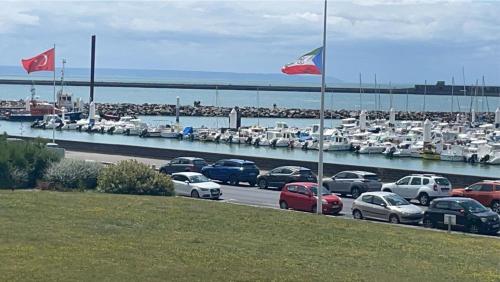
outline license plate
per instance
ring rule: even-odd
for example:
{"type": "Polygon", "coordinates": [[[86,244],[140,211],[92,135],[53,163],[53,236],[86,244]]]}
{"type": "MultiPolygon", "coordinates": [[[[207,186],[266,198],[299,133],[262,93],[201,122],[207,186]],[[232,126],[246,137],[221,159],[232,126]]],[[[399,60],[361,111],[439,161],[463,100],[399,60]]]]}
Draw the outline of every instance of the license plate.
{"type": "Polygon", "coordinates": [[[249,175],[253,175],[252,176],[256,175],[256,173],[249,173],[249,175]]]}

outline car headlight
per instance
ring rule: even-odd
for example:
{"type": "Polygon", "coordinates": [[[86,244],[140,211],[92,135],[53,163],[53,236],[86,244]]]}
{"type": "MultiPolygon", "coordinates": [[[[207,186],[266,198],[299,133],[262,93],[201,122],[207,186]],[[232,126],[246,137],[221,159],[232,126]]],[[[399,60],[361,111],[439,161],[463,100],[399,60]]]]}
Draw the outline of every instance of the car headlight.
{"type": "Polygon", "coordinates": [[[487,218],[482,217],[482,218],[479,219],[484,223],[487,222],[487,218]]]}
{"type": "Polygon", "coordinates": [[[328,202],[324,199],[322,199],[322,203],[324,204],[328,204],[328,202]]]}
{"type": "Polygon", "coordinates": [[[200,190],[205,192],[210,190],[206,188],[200,188],[200,190]]]}

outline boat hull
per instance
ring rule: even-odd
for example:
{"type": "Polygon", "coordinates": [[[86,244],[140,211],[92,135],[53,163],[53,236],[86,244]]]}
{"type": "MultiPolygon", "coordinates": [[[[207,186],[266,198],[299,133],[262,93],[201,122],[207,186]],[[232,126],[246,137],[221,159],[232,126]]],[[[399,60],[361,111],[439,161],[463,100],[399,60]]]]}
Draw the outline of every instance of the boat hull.
{"type": "MultiPolygon", "coordinates": [[[[37,120],[43,120],[43,115],[20,114],[19,114],[13,114],[5,118],[10,121],[21,122],[33,122],[37,120]]],[[[65,116],[71,120],[72,121],[80,120],[82,112],[72,112],[70,113],[65,113],[65,116]]]]}

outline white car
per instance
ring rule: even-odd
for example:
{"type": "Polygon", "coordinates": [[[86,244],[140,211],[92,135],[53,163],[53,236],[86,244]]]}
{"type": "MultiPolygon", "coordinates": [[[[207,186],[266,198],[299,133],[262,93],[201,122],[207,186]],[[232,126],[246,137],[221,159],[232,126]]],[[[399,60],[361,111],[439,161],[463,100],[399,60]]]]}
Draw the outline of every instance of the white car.
{"type": "Polygon", "coordinates": [[[176,194],[180,195],[189,196],[196,198],[200,198],[217,199],[222,195],[220,185],[212,181],[203,175],[199,173],[193,172],[181,172],[172,174],[172,181],[173,181],[176,194]]]}
{"type": "Polygon", "coordinates": [[[432,199],[436,198],[449,196],[449,192],[451,191],[451,184],[448,179],[437,175],[429,174],[413,174],[415,175],[406,176],[394,183],[388,183],[383,185],[381,190],[385,192],[391,192],[399,195],[404,198],[409,200],[413,199],[417,199],[421,205],[428,205],[432,199]]]}

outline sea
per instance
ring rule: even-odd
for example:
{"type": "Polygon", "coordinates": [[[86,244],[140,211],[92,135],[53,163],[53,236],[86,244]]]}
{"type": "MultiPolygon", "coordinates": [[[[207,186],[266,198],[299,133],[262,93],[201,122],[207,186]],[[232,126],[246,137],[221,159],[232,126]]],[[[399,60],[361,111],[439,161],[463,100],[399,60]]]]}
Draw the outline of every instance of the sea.
{"type": "MultiPolygon", "coordinates": [[[[250,106],[307,109],[319,109],[320,93],[259,91],[168,89],[97,87],[94,91],[95,101],[99,103],[174,104],[179,96],[182,105],[192,105],[196,101],[200,101],[202,105],[213,105],[226,107],[243,106],[250,106]]],[[[159,82],[270,85],[319,86],[321,81],[318,76],[288,76],[280,74],[245,74],[235,73],[157,70],[101,69],[97,68],[95,81],[159,82]]],[[[316,161],[318,156],[318,151],[307,151],[278,148],[256,148],[243,145],[230,145],[180,141],[167,139],[143,139],[136,137],[66,132],[56,132],[56,139],[61,139],[116,144],[138,145],[142,146],[188,150],[217,152],[251,156],[266,156],[287,159],[316,161]]],[[[450,111],[452,107],[452,96],[432,96],[397,94],[392,95],[384,94],[379,95],[359,93],[325,93],[326,108],[336,110],[388,110],[392,108],[402,111],[422,111],[425,107],[425,111],[450,111]]],[[[452,173],[485,177],[500,177],[500,166],[446,162],[417,159],[389,159],[380,155],[357,155],[350,152],[325,152],[325,162],[393,168],[405,168],[419,171],[441,173],[452,173]]],[[[17,135],[52,138],[52,132],[39,129],[31,129],[29,124],[0,121],[0,132],[4,131],[12,135],[17,135]]],[[[242,118],[242,125],[259,125],[271,128],[278,121],[286,121],[290,126],[301,127],[310,126],[320,121],[313,119],[242,118]]],[[[40,72],[27,76],[20,67],[0,66],[0,79],[52,79],[52,72],[40,72]]],[[[0,100],[16,100],[30,97],[30,85],[0,85],[0,100]]],[[[228,118],[202,117],[181,117],[181,125],[187,126],[228,127],[228,118]]],[[[500,104],[498,97],[479,97],[472,102],[477,111],[494,111],[500,104]]],[[[65,80],[88,80],[90,71],[83,68],[67,68],[65,72],[65,80]]],[[[456,95],[453,100],[453,111],[460,109],[468,113],[472,98],[456,95]]],[[[175,122],[175,117],[153,116],[142,116],[141,119],[150,124],[169,124],[175,122]]],[[[41,99],[49,101],[53,99],[53,87],[35,85],[36,95],[41,99]]],[[[88,102],[89,87],[70,87],[66,86],[65,90],[88,102]]],[[[326,82],[330,86],[341,86],[360,87],[355,84],[328,77],[326,82]]],[[[327,118],[325,125],[330,127],[337,126],[341,121],[327,118]]],[[[413,83],[393,85],[395,87],[409,87],[413,83]]],[[[361,87],[373,87],[374,83],[364,83],[361,87]]],[[[60,69],[55,73],[60,80],[60,69]]],[[[388,87],[382,83],[380,87],[388,87]]]]}

